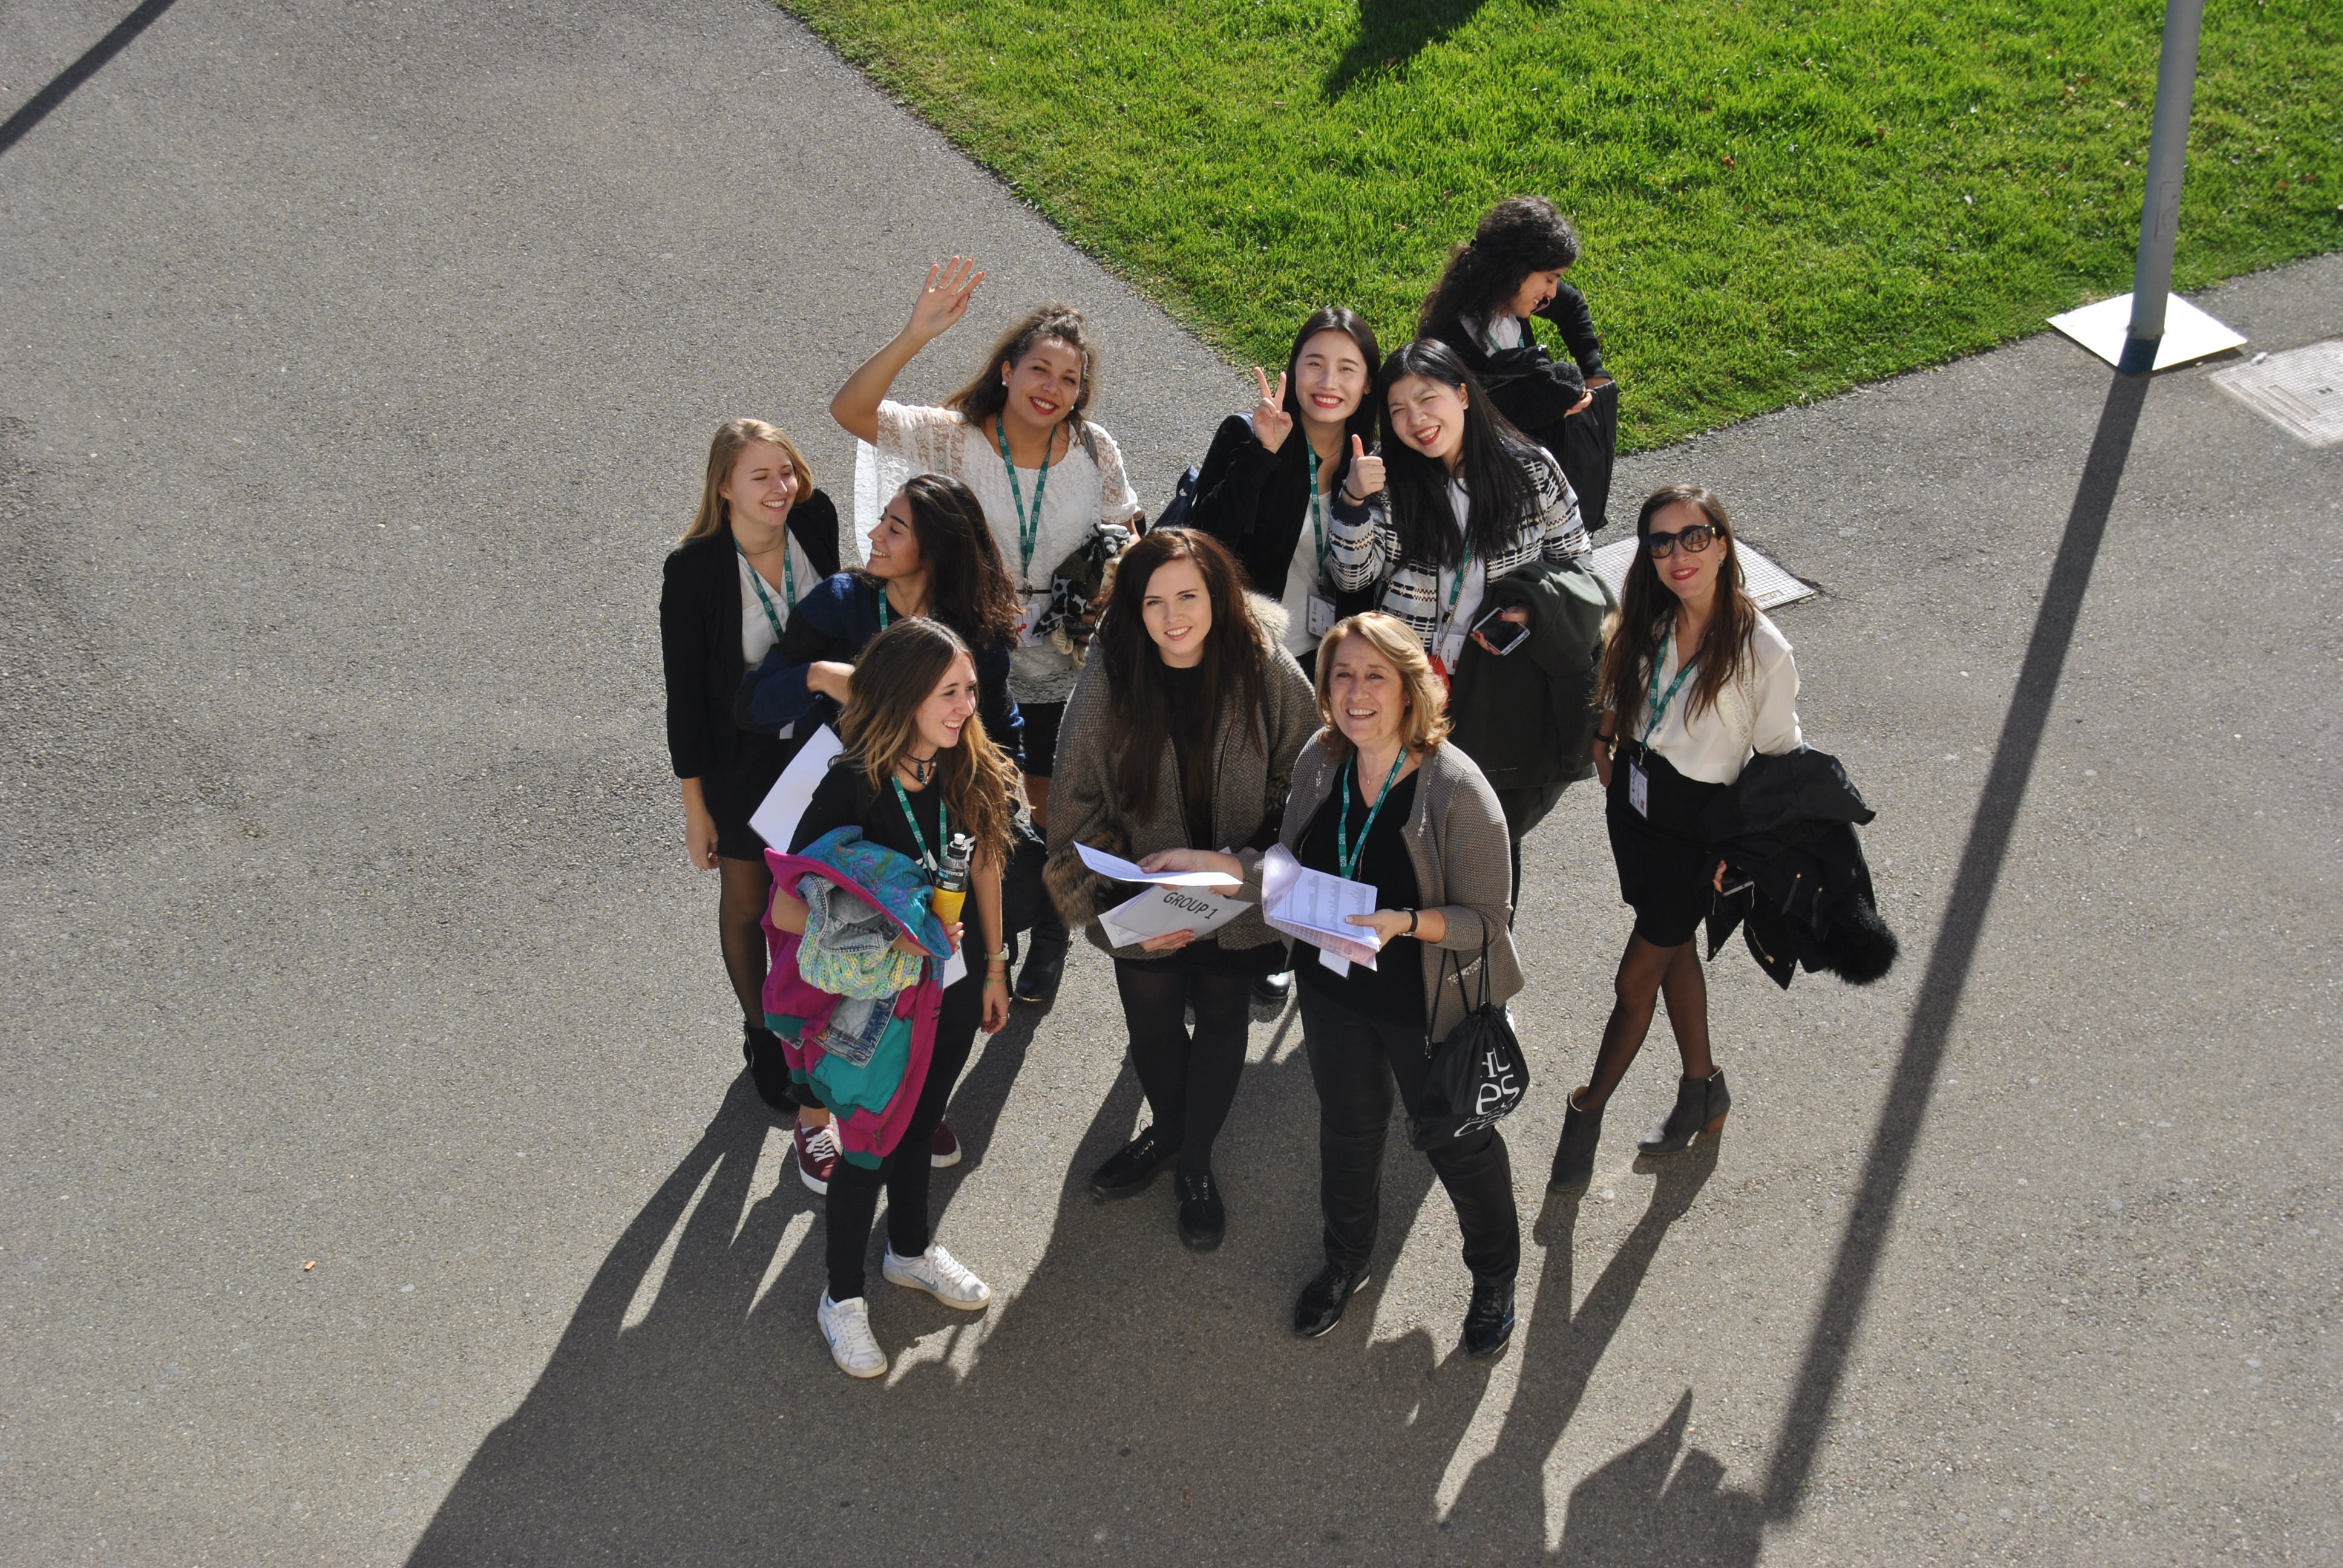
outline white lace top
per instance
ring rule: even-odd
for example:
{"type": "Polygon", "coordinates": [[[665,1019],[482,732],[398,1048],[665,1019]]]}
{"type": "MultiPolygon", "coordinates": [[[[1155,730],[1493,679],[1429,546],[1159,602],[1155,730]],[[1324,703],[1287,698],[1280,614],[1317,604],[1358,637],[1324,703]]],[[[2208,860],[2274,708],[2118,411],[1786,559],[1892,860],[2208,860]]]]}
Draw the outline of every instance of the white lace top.
{"type": "MultiPolygon", "coordinates": [[[[1088,540],[1097,523],[1129,524],[1140,508],[1124,469],[1118,445],[1095,423],[1086,426],[1095,458],[1077,436],[1064,457],[1051,466],[1042,495],[1040,524],[1030,564],[1021,560],[1017,507],[999,450],[965,416],[945,408],[881,401],[878,412],[878,442],[859,445],[855,501],[855,532],[861,537],[876,527],[880,511],[907,478],[920,473],[940,473],[964,481],[980,501],[1005,562],[1023,594],[1047,594],[1055,568],[1088,540]]],[[[1077,667],[1047,641],[1013,650],[1011,693],[1021,701],[1061,702],[1071,690],[1077,667]]],[[[1037,469],[1019,468],[1017,483],[1030,508],[1040,476],[1037,469]]]]}

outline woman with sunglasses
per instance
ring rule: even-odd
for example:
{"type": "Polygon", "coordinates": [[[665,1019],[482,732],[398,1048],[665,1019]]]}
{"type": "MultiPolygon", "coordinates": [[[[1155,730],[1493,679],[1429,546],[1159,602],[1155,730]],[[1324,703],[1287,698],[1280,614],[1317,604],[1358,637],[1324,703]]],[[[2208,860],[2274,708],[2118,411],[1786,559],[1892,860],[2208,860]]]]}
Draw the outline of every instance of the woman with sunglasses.
{"type": "Polygon", "coordinates": [[[1704,980],[1694,942],[1723,868],[1700,832],[1702,809],[1735,780],[1752,754],[1782,755],[1803,742],[1795,704],[1800,685],[1790,645],[1745,590],[1725,507],[1711,490],[1692,484],[1656,489],[1642,505],[1635,526],[1639,547],[1629,568],[1600,672],[1596,766],[1607,793],[1606,818],[1624,900],[1636,912],[1592,1081],[1571,1095],[1549,1188],[1562,1194],[1582,1191],[1592,1179],[1604,1109],[1644,1041],[1659,995],[1664,994],[1684,1067],[1675,1105],[1638,1149],[1646,1153],[1672,1153],[1721,1130],[1731,1099],[1710,1050],[1704,980]]]}

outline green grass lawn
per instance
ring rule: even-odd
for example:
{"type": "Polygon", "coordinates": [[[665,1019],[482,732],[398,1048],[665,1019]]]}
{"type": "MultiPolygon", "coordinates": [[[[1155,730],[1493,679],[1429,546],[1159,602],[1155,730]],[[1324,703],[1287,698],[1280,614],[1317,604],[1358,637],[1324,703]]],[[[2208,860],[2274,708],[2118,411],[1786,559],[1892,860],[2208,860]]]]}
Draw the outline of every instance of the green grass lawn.
{"type": "MultiPolygon", "coordinates": [[[[873,74],[1089,248],[1240,360],[1273,362],[1306,311],[1327,302],[1354,305],[1395,345],[1452,246],[1491,200],[1525,190],[1549,195],[1576,219],[1586,249],[1571,279],[1587,292],[1623,388],[1623,442],[1636,447],[2036,331],[2045,315],[2129,287],[2157,57],[2162,5],[2113,0],[784,0],[847,57],[873,74]]],[[[2206,20],[2177,274],[2184,288],[2343,245],[2343,0],[2211,0],[2206,20]]]]}

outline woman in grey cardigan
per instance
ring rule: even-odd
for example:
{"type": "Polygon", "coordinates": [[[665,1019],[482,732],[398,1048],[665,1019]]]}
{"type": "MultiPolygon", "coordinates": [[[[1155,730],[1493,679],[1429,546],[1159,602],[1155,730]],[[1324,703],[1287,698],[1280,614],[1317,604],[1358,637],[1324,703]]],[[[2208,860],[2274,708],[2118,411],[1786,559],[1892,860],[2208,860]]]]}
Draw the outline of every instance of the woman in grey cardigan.
{"type": "Polygon", "coordinates": [[[1204,935],[1182,928],[1118,947],[1096,919],[1142,890],[1093,873],[1078,856],[1081,843],[1129,858],[1171,849],[1267,845],[1280,823],[1294,758],[1317,722],[1309,684],[1282,644],[1282,614],[1272,602],[1245,594],[1242,571],[1223,546],[1202,532],[1171,528],[1146,535],[1121,558],[1091,656],[1070,696],[1058,736],[1050,825],[1049,887],[1062,916],[1112,955],[1136,1070],[1150,1106],[1151,1124],[1094,1174],[1093,1191],[1110,1199],[1136,1195],[1164,1165],[1177,1162],[1180,1235],[1192,1250],[1212,1251],[1225,1233],[1225,1204],[1211,1167],[1212,1146],[1233,1101],[1244,1060],[1252,982],[1286,966],[1283,945],[1252,907],[1204,935]],[[1192,1036],[1182,1015],[1193,1007],[1192,1036]]]}
{"type": "MultiPolygon", "coordinates": [[[[1431,1041],[1444,1039],[1483,995],[1503,1003],[1523,986],[1509,930],[1511,870],[1504,819],[1493,792],[1472,759],[1445,740],[1443,696],[1421,642],[1403,623],[1380,612],[1344,619],[1330,631],[1315,665],[1322,729],[1296,762],[1279,839],[1304,867],[1373,885],[1378,908],[1351,922],[1373,927],[1382,940],[1374,970],[1328,962],[1306,941],[1292,949],[1307,1054],[1321,1102],[1320,1141],[1325,1265],[1296,1302],[1295,1330],[1309,1338],[1331,1332],[1367,1278],[1376,1236],[1380,1164],[1394,1087],[1412,1117],[1422,1110],[1431,1041]]],[[[1463,1328],[1469,1354],[1493,1355],[1510,1339],[1520,1240],[1508,1151],[1492,1125],[1440,1145],[1428,1156],[1456,1208],[1473,1286],[1463,1328]]],[[[1244,878],[1253,897],[1260,891],[1259,858],[1189,852],[1149,857],[1147,869],[1216,869],[1244,878]]]]}

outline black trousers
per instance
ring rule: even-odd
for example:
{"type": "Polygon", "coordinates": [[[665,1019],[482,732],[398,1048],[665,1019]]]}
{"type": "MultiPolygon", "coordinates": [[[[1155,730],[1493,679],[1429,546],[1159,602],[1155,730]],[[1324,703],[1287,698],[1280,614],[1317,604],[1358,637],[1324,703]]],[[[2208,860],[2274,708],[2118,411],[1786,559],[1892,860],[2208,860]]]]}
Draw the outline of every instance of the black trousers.
{"type": "Polygon", "coordinates": [[[1246,1055],[1252,973],[1181,969],[1175,957],[1150,961],[1115,960],[1116,978],[1130,1035],[1131,1057],[1152,1117],[1152,1124],[1164,1141],[1180,1145],[1179,1174],[1197,1177],[1210,1172],[1212,1148],[1235,1098],[1246,1055]],[[1196,1014],[1192,1038],[1183,1018],[1192,1004],[1196,1014]]]}
{"type": "MultiPolygon", "coordinates": [[[[1371,1019],[1333,1002],[1298,976],[1305,1049],[1321,1104],[1320,1149],[1324,1253],[1328,1261],[1353,1270],[1364,1269],[1372,1259],[1379,1221],[1380,1170],[1396,1084],[1400,1101],[1412,1113],[1421,1106],[1427,1070],[1422,1020],[1415,1019],[1371,1019]]],[[[1493,1125],[1467,1139],[1447,1142],[1427,1156],[1455,1207],[1463,1236],[1463,1257],[1476,1282],[1509,1282],[1519,1269],[1520,1231],[1506,1144],[1493,1125]]]]}
{"type": "Polygon", "coordinates": [[[968,1061],[981,1015],[983,971],[980,968],[945,990],[928,1072],[914,1111],[894,1151],[871,1169],[840,1159],[833,1170],[826,1201],[826,1257],[831,1301],[843,1302],[864,1294],[866,1251],[882,1189],[889,1201],[889,1241],[898,1255],[908,1258],[925,1252],[930,1239],[929,1211],[931,1141],[958,1079],[968,1061]]]}

